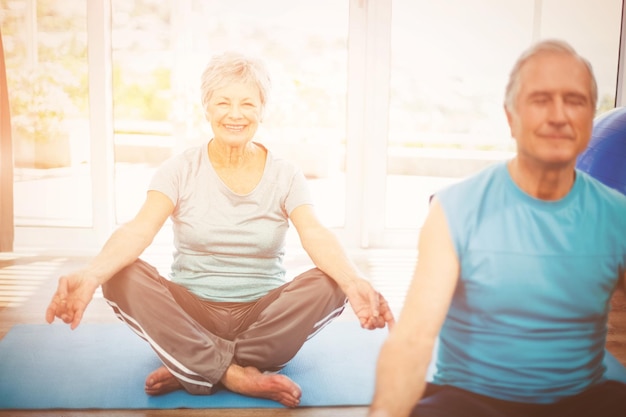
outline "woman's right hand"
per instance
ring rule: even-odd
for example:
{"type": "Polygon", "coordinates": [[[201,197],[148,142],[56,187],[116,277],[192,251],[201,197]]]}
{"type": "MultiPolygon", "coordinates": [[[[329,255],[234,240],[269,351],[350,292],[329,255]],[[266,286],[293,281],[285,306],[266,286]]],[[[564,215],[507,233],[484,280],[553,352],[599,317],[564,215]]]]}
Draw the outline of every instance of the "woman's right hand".
{"type": "Polygon", "coordinates": [[[60,277],[58,283],[57,289],[46,311],[46,322],[52,323],[56,316],[71,326],[72,331],[79,325],[87,306],[92,299],[95,292],[100,284],[97,279],[89,275],[82,271],[78,271],[60,277]]]}

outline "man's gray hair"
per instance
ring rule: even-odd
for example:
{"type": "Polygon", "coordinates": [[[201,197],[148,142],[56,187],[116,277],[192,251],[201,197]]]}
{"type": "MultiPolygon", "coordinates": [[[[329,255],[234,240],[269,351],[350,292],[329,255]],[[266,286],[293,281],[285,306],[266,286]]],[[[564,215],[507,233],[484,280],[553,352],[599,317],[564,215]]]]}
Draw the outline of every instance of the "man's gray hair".
{"type": "Polygon", "coordinates": [[[201,103],[206,115],[209,102],[215,90],[223,87],[233,82],[251,83],[257,86],[260,92],[261,104],[261,114],[264,114],[265,109],[271,88],[271,81],[268,69],[262,60],[244,55],[236,52],[224,52],[224,53],[213,56],[205,68],[201,76],[201,103]]]}
{"type": "Polygon", "coordinates": [[[590,92],[593,108],[596,108],[598,97],[598,88],[593,69],[589,61],[577,53],[573,47],[565,41],[553,39],[547,39],[536,43],[522,53],[514,65],[510,73],[508,83],[506,87],[504,105],[507,110],[513,112],[515,111],[515,102],[520,89],[520,76],[521,70],[528,60],[542,53],[562,53],[571,55],[585,65],[589,72],[591,81],[590,92]]]}

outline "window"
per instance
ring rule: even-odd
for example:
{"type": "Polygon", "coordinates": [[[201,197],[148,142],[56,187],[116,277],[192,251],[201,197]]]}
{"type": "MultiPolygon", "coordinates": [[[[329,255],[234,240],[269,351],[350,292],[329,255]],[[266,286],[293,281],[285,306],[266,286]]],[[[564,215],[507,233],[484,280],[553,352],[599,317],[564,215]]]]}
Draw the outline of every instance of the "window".
{"type": "Polygon", "coordinates": [[[428,208],[428,197],[442,187],[474,173],[487,164],[510,157],[514,149],[502,108],[505,80],[516,56],[535,39],[551,37],[565,38],[594,65],[600,91],[599,114],[615,106],[621,31],[622,1],[571,2],[567,0],[443,0],[435,3],[409,0],[323,0],[300,3],[288,0],[209,2],[198,0],[96,0],[87,2],[38,0],[0,0],[2,28],[14,130],[16,243],[97,248],[117,224],[129,220],[140,207],[151,175],[162,160],[188,147],[206,143],[212,134],[200,111],[199,75],[211,55],[231,48],[261,56],[268,62],[274,81],[273,95],[258,138],[271,149],[300,165],[309,180],[320,218],[351,247],[413,247],[428,208]],[[55,144],[44,152],[44,144],[55,140],[55,144]],[[50,162],[58,152],[63,162],[50,162]],[[80,237],[95,233],[96,241],[80,237]],[[36,162],[39,155],[47,162],[36,162]]]}
{"type": "Polygon", "coordinates": [[[621,20],[621,1],[577,2],[574,7],[568,0],[519,1],[475,0],[448,0],[437,2],[417,2],[410,0],[393,0],[392,21],[390,97],[385,216],[385,228],[390,229],[416,229],[422,224],[428,209],[428,197],[441,187],[459,180],[496,161],[510,158],[515,147],[509,133],[502,105],[508,74],[516,58],[533,40],[552,37],[565,39],[593,63],[599,86],[599,113],[614,108],[621,20]]]}
{"type": "Polygon", "coordinates": [[[309,180],[320,214],[329,226],[343,226],[345,181],[342,171],[342,150],[345,145],[345,124],[348,17],[348,3],[331,0],[311,2],[295,2],[288,0],[211,2],[199,1],[169,2],[113,0],[113,56],[117,210],[118,221],[126,221],[134,215],[144,198],[147,184],[156,166],[172,154],[190,146],[206,144],[211,137],[210,127],[200,106],[200,75],[212,54],[230,50],[244,52],[263,58],[270,68],[273,84],[268,111],[257,140],[299,165],[309,180]]]}
{"type": "Polygon", "coordinates": [[[88,119],[86,9],[81,2],[67,2],[14,0],[1,2],[3,12],[2,31],[12,120],[14,159],[14,200],[15,222],[16,226],[61,226],[90,227],[92,223],[92,207],[91,178],[89,154],[90,144],[88,119]]]}

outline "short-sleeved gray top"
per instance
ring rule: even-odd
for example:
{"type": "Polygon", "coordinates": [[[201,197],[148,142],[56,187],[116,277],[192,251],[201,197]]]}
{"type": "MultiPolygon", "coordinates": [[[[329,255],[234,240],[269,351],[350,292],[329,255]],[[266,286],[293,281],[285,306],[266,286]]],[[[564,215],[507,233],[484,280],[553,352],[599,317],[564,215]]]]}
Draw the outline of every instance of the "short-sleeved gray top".
{"type": "Polygon", "coordinates": [[[312,203],[307,183],[303,173],[293,164],[276,156],[268,150],[264,171],[260,182],[253,191],[245,195],[236,194],[222,182],[210,162],[206,144],[188,150],[167,160],[156,172],[148,188],[166,195],[176,205],[171,218],[173,225],[175,251],[170,276],[171,280],[184,286],[201,298],[217,301],[242,302],[255,300],[285,282],[285,271],[283,261],[289,214],[298,206],[312,203]]]}

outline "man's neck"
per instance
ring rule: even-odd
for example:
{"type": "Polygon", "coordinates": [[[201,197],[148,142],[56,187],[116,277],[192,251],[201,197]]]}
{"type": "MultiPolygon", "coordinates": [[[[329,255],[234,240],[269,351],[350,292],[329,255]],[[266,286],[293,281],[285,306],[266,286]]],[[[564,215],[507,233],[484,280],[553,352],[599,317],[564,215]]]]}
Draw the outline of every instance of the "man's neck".
{"type": "Polygon", "coordinates": [[[559,200],[569,193],[574,183],[575,177],[574,165],[546,166],[538,166],[537,164],[527,163],[516,156],[507,165],[510,174],[514,182],[525,192],[535,198],[548,201],[559,200]]]}

